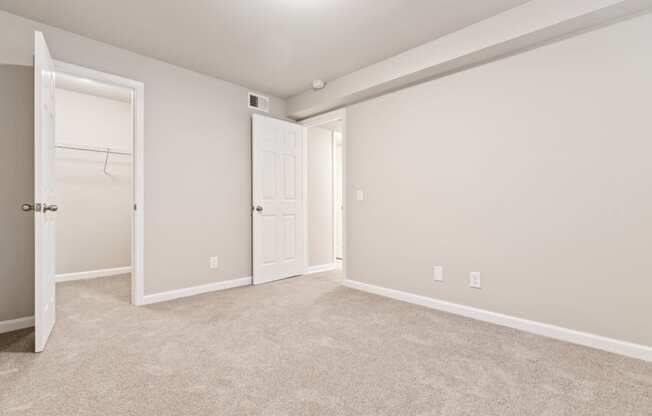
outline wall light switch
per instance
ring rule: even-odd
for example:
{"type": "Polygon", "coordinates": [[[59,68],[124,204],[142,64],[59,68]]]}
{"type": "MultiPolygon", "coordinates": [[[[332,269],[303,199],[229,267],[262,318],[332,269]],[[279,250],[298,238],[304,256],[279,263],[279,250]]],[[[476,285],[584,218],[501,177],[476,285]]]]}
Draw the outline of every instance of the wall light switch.
{"type": "Polygon", "coordinates": [[[469,276],[469,284],[471,288],[481,289],[481,273],[479,272],[471,272],[469,276]]]}
{"type": "Polygon", "coordinates": [[[442,266],[434,266],[433,269],[433,275],[434,281],[442,282],[444,281],[444,277],[443,268],[442,266]]]}
{"type": "Polygon", "coordinates": [[[356,200],[359,201],[363,201],[364,199],[364,194],[363,190],[357,190],[356,193],[356,200]]]}

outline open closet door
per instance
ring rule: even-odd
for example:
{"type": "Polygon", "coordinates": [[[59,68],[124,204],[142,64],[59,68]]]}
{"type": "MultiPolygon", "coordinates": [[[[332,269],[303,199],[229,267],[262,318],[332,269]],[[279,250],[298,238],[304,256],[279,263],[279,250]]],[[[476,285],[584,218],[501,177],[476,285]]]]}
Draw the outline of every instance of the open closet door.
{"type": "Polygon", "coordinates": [[[253,283],[258,284],[303,274],[306,269],[305,226],[306,210],[304,195],[304,170],[305,128],[297,124],[254,113],[252,123],[252,154],[253,210],[253,283]]]}
{"type": "Polygon", "coordinates": [[[54,166],[55,158],[55,68],[42,32],[35,32],[34,45],[34,55],[35,131],[35,202],[27,208],[34,211],[35,223],[35,352],[42,352],[55,323],[55,211],[56,211],[54,166]]]}

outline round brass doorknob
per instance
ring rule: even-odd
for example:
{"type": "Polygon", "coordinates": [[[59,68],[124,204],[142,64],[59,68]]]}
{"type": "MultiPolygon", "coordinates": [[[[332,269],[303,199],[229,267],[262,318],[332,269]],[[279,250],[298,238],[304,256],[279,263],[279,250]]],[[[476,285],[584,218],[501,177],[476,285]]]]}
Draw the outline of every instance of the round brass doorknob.
{"type": "Polygon", "coordinates": [[[26,203],[21,206],[22,211],[27,212],[34,210],[34,206],[26,203]]]}

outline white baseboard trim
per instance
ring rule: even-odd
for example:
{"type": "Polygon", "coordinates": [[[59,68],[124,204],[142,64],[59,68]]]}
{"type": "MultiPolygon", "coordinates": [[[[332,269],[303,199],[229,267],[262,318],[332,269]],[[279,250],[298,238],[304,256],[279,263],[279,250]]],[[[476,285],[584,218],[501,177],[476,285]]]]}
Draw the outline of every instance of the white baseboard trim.
{"type": "Polygon", "coordinates": [[[570,329],[515,317],[423,296],[346,279],[342,284],[347,287],[402,301],[478,320],[516,329],[551,338],[647,361],[652,362],[652,347],[628,342],[570,329]]]}
{"type": "Polygon", "coordinates": [[[309,266],[307,270],[304,274],[311,274],[329,271],[335,270],[337,268],[337,264],[335,263],[328,263],[330,264],[326,264],[314,266],[309,266]]]}
{"type": "Polygon", "coordinates": [[[35,326],[34,325],[34,316],[29,316],[31,317],[27,317],[10,320],[0,321],[0,334],[13,331],[31,327],[35,326]]]}
{"type": "Polygon", "coordinates": [[[245,286],[252,285],[252,277],[245,277],[231,280],[218,282],[197,286],[152,294],[144,296],[142,305],[147,305],[195,295],[245,286]]]}
{"type": "Polygon", "coordinates": [[[130,265],[125,267],[122,267],[106,269],[102,269],[89,271],[60,274],[56,274],[56,282],[64,282],[78,280],[90,279],[124,274],[131,273],[132,269],[130,265]]]}

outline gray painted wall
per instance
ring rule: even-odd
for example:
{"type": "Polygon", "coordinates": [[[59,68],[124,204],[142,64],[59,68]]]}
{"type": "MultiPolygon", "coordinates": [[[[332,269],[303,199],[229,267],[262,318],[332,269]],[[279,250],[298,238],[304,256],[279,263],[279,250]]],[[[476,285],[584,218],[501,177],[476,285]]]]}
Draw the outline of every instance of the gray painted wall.
{"type": "Polygon", "coordinates": [[[352,106],[348,109],[347,144],[348,218],[347,277],[354,280],[651,346],[651,328],[652,212],[652,128],[649,103],[652,96],[652,15],[647,15],[352,106]],[[470,271],[482,272],[483,289],[469,289],[470,271]],[[433,265],[444,265],[445,283],[433,282],[433,265]],[[355,189],[365,189],[365,201],[355,201],[355,189]]]}
{"type": "MultiPolygon", "coordinates": [[[[149,294],[243,277],[251,275],[251,127],[246,88],[187,70],[0,11],[0,62],[30,65],[32,61],[33,29],[43,32],[55,59],[135,79],[145,83],[145,293],[149,294]],[[209,256],[219,255],[220,269],[209,270],[209,256]]],[[[283,100],[272,99],[271,106],[273,114],[284,115],[283,100]]],[[[31,165],[31,158],[26,158],[20,162],[31,165]]]]}
{"type": "Polygon", "coordinates": [[[308,266],[318,266],[332,263],[334,258],[333,249],[333,203],[333,151],[332,130],[317,127],[308,128],[307,135],[308,144],[307,151],[308,238],[308,266]]]}
{"type": "Polygon", "coordinates": [[[33,169],[34,147],[34,95],[33,90],[34,76],[33,67],[0,64],[0,321],[29,317],[34,314],[34,214],[21,212],[20,205],[34,200],[34,173],[33,169]]]}

